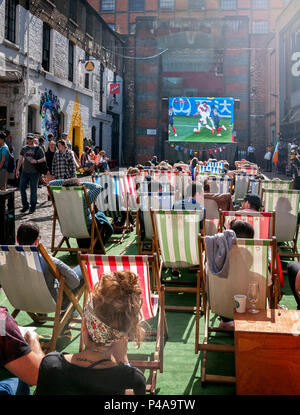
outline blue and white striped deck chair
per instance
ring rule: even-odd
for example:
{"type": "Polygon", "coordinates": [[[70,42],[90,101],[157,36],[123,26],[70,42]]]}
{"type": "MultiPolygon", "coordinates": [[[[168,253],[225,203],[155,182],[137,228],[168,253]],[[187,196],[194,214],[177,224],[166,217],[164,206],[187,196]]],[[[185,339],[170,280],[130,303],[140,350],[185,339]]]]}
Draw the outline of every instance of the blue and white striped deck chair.
{"type": "Polygon", "coordinates": [[[242,173],[237,173],[235,176],[235,181],[233,199],[234,204],[239,205],[243,200],[248,191],[249,185],[249,180],[254,179],[255,179],[255,175],[250,175],[244,172],[242,173]]]}
{"type": "Polygon", "coordinates": [[[262,203],[265,212],[270,212],[274,211],[276,216],[275,227],[275,234],[277,242],[281,244],[278,246],[279,256],[282,257],[295,257],[299,258],[300,256],[298,252],[297,245],[299,226],[298,220],[299,212],[300,191],[296,190],[285,190],[263,189],[262,196],[262,203]]]}
{"type": "MultiPolygon", "coordinates": [[[[82,317],[82,308],[79,303],[79,300],[84,291],[84,284],[78,291],[76,295],[64,284],[64,277],[58,272],[56,267],[43,246],[41,244],[38,246],[0,246],[0,282],[7,298],[14,309],[12,316],[15,318],[20,311],[25,311],[36,323],[42,320],[53,321],[54,323],[50,343],[46,347],[50,352],[55,350],[57,338],[69,321],[75,307],[82,317]],[[53,298],[47,286],[43,272],[43,267],[46,262],[53,276],[59,283],[59,288],[56,302],[53,298]],[[61,308],[64,292],[71,301],[63,317],[60,317],[61,308]],[[43,316],[39,316],[40,313],[47,314],[55,313],[54,317],[43,316]]],[[[73,319],[74,322],[82,322],[78,319],[73,319]]]]}
{"type": "Polygon", "coordinates": [[[229,178],[225,178],[213,176],[208,176],[207,180],[210,186],[210,193],[232,193],[232,180],[229,178]]]}
{"type": "MultiPolygon", "coordinates": [[[[132,232],[132,227],[129,220],[129,206],[128,202],[129,194],[126,190],[124,182],[126,176],[121,176],[113,174],[103,174],[98,177],[98,183],[103,187],[103,191],[99,195],[96,200],[95,204],[98,210],[102,212],[107,216],[111,217],[115,219],[121,216],[121,212],[125,212],[126,217],[124,223],[119,227],[118,232],[123,235],[119,238],[111,238],[109,242],[113,242],[122,243],[126,233],[132,232]]],[[[114,231],[116,232],[115,226],[113,223],[114,231]]]]}
{"type": "Polygon", "coordinates": [[[76,252],[81,251],[93,253],[96,242],[99,240],[101,248],[101,253],[105,253],[105,249],[102,240],[101,235],[102,229],[98,226],[93,209],[90,202],[85,186],[63,187],[65,186],[48,186],[48,192],[51,198],[54,210],[52,232],[51,250],[54,257],[58,251],[76,252]],[[89,248],[71,248],[69,241],[70,238],[79,239],[90,239],[91,242],[89,248]],[[62,236],[62,239],[56,247],[55,241],[56,223],[58,219],[62,236]],[[86,218],[88,214],[92,215],[91,224],[89,229],[86,222],[86,218]],[[61,247],[65,241],[67,247],[61,247]]]}
{"type": "Polygon", "coordinates": [[[262,181],[259,179],[250,179],[249,181],[248,192],[246,193],[250,193],[259,196],[261,199],[262,195],[262,181]]]}
{"type": "MultiPolygon", "coordinates": [[[[259,286],[259,299],[256,305],[257,309],[263,309],[270,308],[268,297],[268,287],[269,277],[273,276],[276,256],[276,240],[273,238],[268,240],[252,239],[237,239],[229,253],[229,265],[227,277],[221,277],[212,273],[210,264],[202,265],[201,276],[202,282],[201,286],[204,306],[205,325],[203,342],[199,343],[199,330],[196,334],[196,344],[195,353],[202,351],[203,354],[201,372],[201,381],[203,385],[207,382],[231,383],[235,383],[236,380],[234,376],[223,376],[210,374],[206,374],[207,352],[213,352],[234,353],[234,345],[228,345],[220,344],[215,336],[210,336],[211,332],[233,331],[233,329],[215,327],[210,323],[216,319],[210,318],[210,312],[233,320],[235,307],[234,296],[236,293],[247,295],[248,283],[253,280],[257,281],[259,286]],[[271,252],[271,258],[270,275],[269,273],[269,252],[271,252]]],[[[199,243],[200,251],[200,255],[204,255],[206,247],[205,238],[201,237],[199,243]]],[[[247,308],[249,308],[248,300],[247,302],[247,308]]]]}
{"type": "Polygon", "coordinates": [[[158,210],[163,209],[169,210],[172,209],[175,200],[174,193],[154,193],[140,193],[140,209],[137,221],[137,225],[136,229],[137,233],[138,254],[149,254],[149,250],[152,254],[154,251],[153,235],[154,235],[152,222],[151,217],[150,209],[158,210]],[[142,225],[144,232],[144,236],[142,239],[142,225]]]}
{"type": "MultiPolygon", "coordinates": [[[[203,231],[205,234],[205,223],[203,219],[205,216],[205,210],[203,210],[191,211],[186,210],[180,211],[170,210],[166,211],[160,210],[155,211],[151,210],[152,223],[154,232],[155,249],[157,254],[160,259],[159,276],[161,281],[166,284],[165,291],[176,293],[192,293],[196,294],[196,302],[195,306],[170,305],[166,306],[166,309],[184,311],[195,311],[198,316],[200,311],[200,276],[198,271],[196,281],[189,281],[181,282],[180,279],[173,282],[162,278],[162,272],[163,268],[188,268],[195,267],[199,270],[198,234],[200,233],[200,224],[203,223],[203,231]]],[[[179,296],[176,300],[180,300],[179,296]]]]}
{"type": "Polygon", "coordinates": [[[217,168],[222,172],[223,172],[223,168],[224,166],[222,162],[208,162],[207,165],[208,167],[212,167],[217,168]]]}

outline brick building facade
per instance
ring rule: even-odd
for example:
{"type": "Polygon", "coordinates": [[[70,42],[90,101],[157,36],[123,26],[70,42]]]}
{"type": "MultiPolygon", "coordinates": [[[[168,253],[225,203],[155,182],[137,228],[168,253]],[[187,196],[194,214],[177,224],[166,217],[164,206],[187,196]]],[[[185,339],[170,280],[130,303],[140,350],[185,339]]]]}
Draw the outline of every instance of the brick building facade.
{"type": "MultiPolygon", "coordinates": [[[[231,34],[227,30],[226,43],[222,56],[218,56],[219,45],[214,46],[216,60],[225,58],[223,69],[217,82],[213,73],[201,73],[202,84],[213,92],[212,96],[218,96],[222,93],[240,100],[240,108],[235,115],[235,126],[239,149],[244,152],[250,142],[255,145],[258,162],[262,161],[268,139],[265,126],[266,100],[266,86],[267,82],[266,69],[267,43],[271,33],[275,30],[275,21],[289,1],[285,0],[140,0],[89,0],[90,4],[98,11],[108,24],[118,32],[134,39],[137,57],[139,53],[138,48],[142,48],[144,57],[159,53],[161,50],[151,33],[145,34],[146,27],[151,26],[150,31],[157,27],[177,25],[177,30],[184,32],[195,32],[200,28],[193,29],[194,22],[213,22],[212,27],[224,27],[223,21],[231,22],[231,34]],[[238,28],[240,21],[245,22],[244,28],[238,28]],[[211,87],[215,83],[215,90],[211,87]]],[[[163,56],[158,64],[150,62],[148,68],[143,68],[143,63],[137,60],[134,72],[126,70],[126,75],[131,96],[135,94],[136,114],[125,114],[125,124],[130,118],[130,126],[124,127],[127,132],[126,140],[132,151],[127,161],[141,161],[147,158],[150,153],[161,148],[161,143],[164,139],[163,128],[158,125],[162,110],[161,93],[152,99],[150,92],[152,87],[152,95],[161,91],[163,74],[162,73],[163,56]],[[157,136],[144,135],[147,130],[157,130],[157,136]],[[142,100],[147,88],[150,99],[142,100]],[[135,132],[131,128],[132,120],[136,120],[135,132]],[[149,79],[147,83],[140,80],[145,76],[149,79]],[[151,105],[146,116],[146,105],[151,105]],[[147,74],[144,70],[153,72],[147,74]],[[130,79],[134,75],[134,80],[130,79]]],[[[133,40],[128,40],[126,51],[133,47],[133,40]]],[[[192,61],[194,57],[190,45],[190,54],[186,59],[192,61]]],[[[206,88],[202,87],[198,96],[205,96],[206,88]]],[[[129,69],[133,65],[125,60],[125,64],[129,69]]],[[[190,40],[197,34],[190,33],[190,40]]]]}
{"type": "Polygon", "coordinates": [[[42,0],[26,1],[4,0],[0,6],[0,55],[1,59],[0,82],[0,95],[1,129],[5,128],[11,131],[16,157],[18,154],[27,132],[37,132],[43,134],[47,140],[48,133],[53,132],[57,139],[66,131],[73,147],[81,153],[85,137],[106,150],[108,157],[121,161],[122,136],[123,72],[122,58],[114,53],[116,49],[122,50],[123,42],[119,37],[87,2],[82,0],[69,0],[65,2],[42,0]],[[114,96],[110,94],[110,85],[113,81],[121,84],[121,94],[114,96]],[[85,65],[89,60],[95,66],[92,72],[85,72],[85,65]],[[27,58],[29,49],[29,61],[27,58]]]}

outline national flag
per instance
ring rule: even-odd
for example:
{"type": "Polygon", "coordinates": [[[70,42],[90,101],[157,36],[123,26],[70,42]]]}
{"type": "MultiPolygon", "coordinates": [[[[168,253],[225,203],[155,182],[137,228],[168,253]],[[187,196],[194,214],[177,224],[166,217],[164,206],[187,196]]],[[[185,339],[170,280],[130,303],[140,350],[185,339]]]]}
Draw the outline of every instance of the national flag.
{"type": "Polygon", "coordinates": [[[279,145],[278,140],[277,140],[274,150],[272,160],[273,165],[276,167],[277,167],[278,161],[278,149],[279,145]]]}

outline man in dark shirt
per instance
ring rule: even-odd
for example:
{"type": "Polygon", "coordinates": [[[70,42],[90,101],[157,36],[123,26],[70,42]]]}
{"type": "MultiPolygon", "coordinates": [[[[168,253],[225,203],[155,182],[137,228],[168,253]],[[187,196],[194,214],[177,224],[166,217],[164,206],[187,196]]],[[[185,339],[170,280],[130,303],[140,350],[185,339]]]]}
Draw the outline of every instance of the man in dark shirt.
{"type": "Polygon", "coordinates": [[[29,394],[29,385],[37,385],[39,366],[44,355],[39,342],[37,333],[29,331],[27,331],[23,337],[17,324],[5,307],[0,306],[0,369],[5,368],[15,376],[0,381],[0,395],[29,394]]]}

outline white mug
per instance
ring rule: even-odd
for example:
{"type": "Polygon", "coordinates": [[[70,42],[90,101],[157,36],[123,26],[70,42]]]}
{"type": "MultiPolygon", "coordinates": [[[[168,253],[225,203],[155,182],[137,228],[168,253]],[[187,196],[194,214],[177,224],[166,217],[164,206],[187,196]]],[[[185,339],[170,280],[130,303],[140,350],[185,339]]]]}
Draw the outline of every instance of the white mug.
{"type": "Polygon", "coordinates": [[[236,310],[239,313],[245,313],[246,311],[246,305],[247,297],[246,295],[236,294],[238,295],[234,295],[234,298],[236,310]]]}

